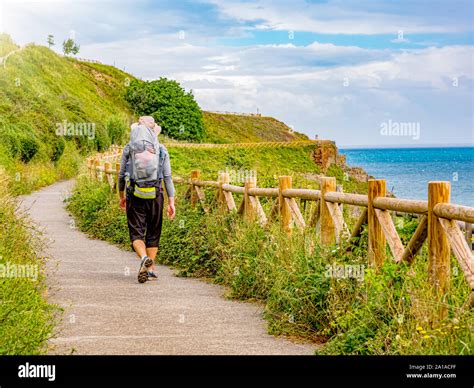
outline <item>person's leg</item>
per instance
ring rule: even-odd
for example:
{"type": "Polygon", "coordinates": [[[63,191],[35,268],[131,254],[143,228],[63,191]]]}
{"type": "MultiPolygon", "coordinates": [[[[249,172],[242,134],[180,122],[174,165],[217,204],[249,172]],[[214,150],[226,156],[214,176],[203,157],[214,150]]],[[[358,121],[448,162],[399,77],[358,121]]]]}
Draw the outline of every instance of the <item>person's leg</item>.
{"type": "Polygon", "coordinates": [[[145,242],[142,240],[137,240],[139,239],[132,241],[132,245],[134,249],[137,254],[137,256],[141,259],[145,256],[147,256],[153,259],[155,259],[149,256],[151,255],[148,255],[148,251],[146,248],[145,242]]]}
{"type": "MultiPolygon", "coordinates": [[[[163,205],[163,195],[161,192],[150,204],[147,220],[147,228],[145,241],[146,243],[148,257],[149,257],[155,260],[158,250],[159,241],[161,234],[162,225],[163,205]]],[[[153,267],[154,270],[154,264],[153,267]]]]}
{"type": "Polygon", "coordinates": [[[157,255],[158,249],[157,247],[149,247],[145,249],[148,257],[153,260],[153,264],[150,268],[153,272],[155,268],[155,259],[157,255]]]}
{"type": "Polygon", "coordinates": [[[143,283],[147,281],[147,275],[148,269],[153,263],[153,261],[147,257],[145,238],[146,220],[147,216],[146,202],[144,202],[139,198],[133,197],[131,194],[127,203],[127,221],[130,235],[130,239],[132,242],[132,246],[135,251],[141,260],[140,267],[138,274],[138,279],[139,283],[143,283]]]}
{"type": "Polygon", "coordinates": [[[157,255],[158,249],[157,247],[148,247],[147,246],[146,251],[147,256],[153,260],[155,259],[157,255]]]}

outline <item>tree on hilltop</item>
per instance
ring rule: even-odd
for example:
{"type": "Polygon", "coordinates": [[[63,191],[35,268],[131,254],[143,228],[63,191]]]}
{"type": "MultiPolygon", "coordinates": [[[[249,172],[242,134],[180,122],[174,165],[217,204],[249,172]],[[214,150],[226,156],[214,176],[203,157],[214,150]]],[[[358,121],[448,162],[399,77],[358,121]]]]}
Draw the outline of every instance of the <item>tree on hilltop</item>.
{"type": "Polygon", "coordinates": [[[54,36],[51,34],[49,34],[47,38],[48,47],[50,48],[55,45],[54,40],[54,36]]]}
{"type": "Polygon", "coordinates": [[[64,55],[68,55],[71,54],[75,55],[79,52],[80,46],[74,42],[74,41],[71,37],[63,42],[63,51],[64,55]]]}

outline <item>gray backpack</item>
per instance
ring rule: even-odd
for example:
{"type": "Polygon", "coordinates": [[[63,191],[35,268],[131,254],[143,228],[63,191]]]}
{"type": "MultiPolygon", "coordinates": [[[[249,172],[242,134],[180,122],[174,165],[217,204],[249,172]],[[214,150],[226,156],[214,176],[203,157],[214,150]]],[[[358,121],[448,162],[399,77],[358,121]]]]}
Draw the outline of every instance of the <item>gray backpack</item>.
{"type": "Polygon", "coordinates": [[[130,141],[129,145],[131,161],[131,180],[135,186],[134,195],[140,198],[156,198],[156,186],[159,178],[158,173],[160,149],[158,139],[156,133],[152,130],[143,125],[138,125],[132,129],[130,136],[130,141]]]}

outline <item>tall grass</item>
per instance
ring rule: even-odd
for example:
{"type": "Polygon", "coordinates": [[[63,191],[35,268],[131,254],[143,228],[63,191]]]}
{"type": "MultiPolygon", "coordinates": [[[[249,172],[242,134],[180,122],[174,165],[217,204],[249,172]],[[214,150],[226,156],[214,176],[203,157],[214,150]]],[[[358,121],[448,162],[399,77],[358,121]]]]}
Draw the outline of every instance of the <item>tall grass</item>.
{"type": "MultiPolygon", "coordinates": [[[[19,210],[18,201],[9,194],[7,185],[3,180],[0,186],[0,314],[0,355],[28,355],[45,353],[47,349],[46,341],[52,334],[59,309],[55,306],[48,303],[46,297],[47,288],[44,282],[44,259],[37,256],[37,252],[42,248],[42,241],[25,214],[19,210]],[[25,267],[29,272],[24,271],[25,267]]],[[[0,177],[4,179],[4,174],[0,172],[0,177]]]]}

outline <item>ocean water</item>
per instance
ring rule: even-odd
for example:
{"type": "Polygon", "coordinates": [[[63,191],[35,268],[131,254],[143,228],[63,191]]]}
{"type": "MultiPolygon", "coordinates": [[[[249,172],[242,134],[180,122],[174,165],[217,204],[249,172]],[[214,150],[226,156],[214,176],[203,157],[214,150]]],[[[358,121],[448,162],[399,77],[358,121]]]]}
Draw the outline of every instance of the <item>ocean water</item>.
{"type": "Polygon", "coordinates": [[[401,148],[379,149],[340,149],[341,154],[345,154],[349,165],[362,167],[368,174],[380,179],[387,179],[387,189],[393,191],[398,198],[427,200],[427,189],[429,181],[439,180],[451,182],[451,202],[474,207],[474,147],[454,147],[452,148],[401,148]]]}

